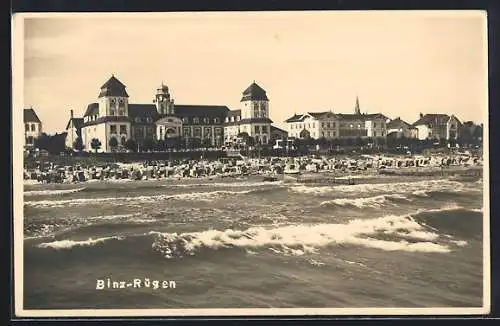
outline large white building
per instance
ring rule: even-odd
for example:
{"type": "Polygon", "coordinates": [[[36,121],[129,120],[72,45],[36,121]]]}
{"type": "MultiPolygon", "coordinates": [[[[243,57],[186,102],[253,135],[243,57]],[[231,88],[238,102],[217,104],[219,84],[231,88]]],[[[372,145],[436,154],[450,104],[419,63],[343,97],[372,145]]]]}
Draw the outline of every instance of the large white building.
{"type": "Polygon", "coordinates": [[[42,133],[42,123],[38,116],[33,108],[24,109],[23,117],[25,130],[24,133],[24,147],[33,147],[36,138],[38,138],[42,133]]]}
{"type": "Polygon", "coordinates": [[[296,114],[285,121],[288,126],[288,133],[290,137],[301,138],[312,138],[316,139],[323,138],[330,139],[366,137],[374,138],[387,136],[387,131],[386,124],[389,119],[384,115],[380,113],[372,114],[361,113],[358,98],[356,98],[355,110],[354,114],[334,113],[333,111],[317,112],[309,112],[301,114],[296,114]]]}
{"type": "MultiPolygon", "coordinates": [[[[129,104],[129,96],[126,90],[126,86],[113,75],[107,82],[102,85],[97,101],[88,105],[81,124],[81,135],[85,149],[91,150],[92,139],[98,139],[101,144],[100,151],[108,152],[112,150],[110,140],[114,137],[119,145],[123,145],[129,138],[135,140],[139,145],[147,139],[158,141],[173,138],[181,139],[187,143],[191,141],[209,146],[221,147],[225,142],[235,140],[242,132],[263,144],[268,144],[271,136],[271,121],[269,117],[269,100],[264,90],[254,82],[244,91],[241,100],[242,109],[236,110],[231,110],[225,105],[180,105],[175,103],[167,86],[162,84],[155,92],[154,104],[129,104]]],[[[73,138],[78,135],[75,125],[80,123],[72,116],[66,130],[71,130],[73,138]]]]}

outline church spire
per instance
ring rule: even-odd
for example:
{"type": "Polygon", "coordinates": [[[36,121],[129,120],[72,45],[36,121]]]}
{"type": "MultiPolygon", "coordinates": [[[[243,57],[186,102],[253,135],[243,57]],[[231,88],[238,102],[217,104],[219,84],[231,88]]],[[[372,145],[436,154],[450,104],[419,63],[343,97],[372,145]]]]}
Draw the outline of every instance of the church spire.
{"type": "Polygon", "coordinates": [[[355,110],[355,114],[359,115],[360,114],[360,110],[359,99],[357,95],[356,97],[355,110]]]}

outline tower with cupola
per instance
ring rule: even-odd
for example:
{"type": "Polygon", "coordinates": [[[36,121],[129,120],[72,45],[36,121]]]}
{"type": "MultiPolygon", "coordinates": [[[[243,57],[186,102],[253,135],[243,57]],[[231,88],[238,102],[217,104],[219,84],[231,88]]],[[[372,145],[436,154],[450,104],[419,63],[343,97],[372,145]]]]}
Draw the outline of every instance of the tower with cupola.
{"type": "Polygon", "coordinates": [[[159,115],[173,115],[175,114],[174,105],[174,100],[171,98],[168,87],[162,83],[160,87],[158,88],[156,93],[155,96],[154,102],[156,105],[157,111],[159,115]]]}
{"type": "Polygon", "coordinates": [[[254,81],[243,93],[240,101],[242,105],[241,112],[240,128],[239,132],[247,134],[254,139],[256,143],[267,144],[270,138],[271,121],[269,117],[269,100],[265,90],[254,81]]]}

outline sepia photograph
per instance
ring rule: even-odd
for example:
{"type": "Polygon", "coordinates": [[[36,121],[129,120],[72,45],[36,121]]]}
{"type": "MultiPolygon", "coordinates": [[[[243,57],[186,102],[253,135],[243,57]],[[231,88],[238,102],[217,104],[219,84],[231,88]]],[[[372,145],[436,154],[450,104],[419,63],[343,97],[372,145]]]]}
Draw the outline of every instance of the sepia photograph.
{"type": "Polygon", "coordinates": [[[370,315],[435,315],[486,314],[490,312],[489,189],[488,144],[488,62],[487,17],[484,11],[448,11],[309,11],[15,14],[12,19],[13,100],[12,104],[15,314],[20,317],[80,316],[370,315]]]}

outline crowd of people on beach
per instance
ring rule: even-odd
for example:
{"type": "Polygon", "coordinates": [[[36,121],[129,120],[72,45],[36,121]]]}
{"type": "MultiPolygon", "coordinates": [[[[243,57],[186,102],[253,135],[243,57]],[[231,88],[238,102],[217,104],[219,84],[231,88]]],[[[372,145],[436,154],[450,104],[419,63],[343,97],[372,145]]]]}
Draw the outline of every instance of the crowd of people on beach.
{"type": "Polygon", "coordinates": [[[294,164],[300,171],[311,172],[319,172],[358,173],[375,171],[383,169],[393,169],[439,167],[460,166],[465,167],[482,165],[482,158],[469,154],[455,154],[453,155],[440,155],[405,157],[389,157],[364,155],[358,158],[321,157],[311,156],[298,157],[294,158],[274,157],[256,159],[242,158],[225,158],[217,160],[152,161],[145,161],[141,163],[125,164],[105,164],[98,166],[83,166],[79,165],[65,166],[60,166],[50,163],[44,166],[40,164],[34,168],[24,170],[24,181],[35,183],[78,183],[93,180],[154,180],[172,178],[178,179],[191,178],[239,177],[253,175],[277,175],[286,173],[287,164],[294,164]]]}

